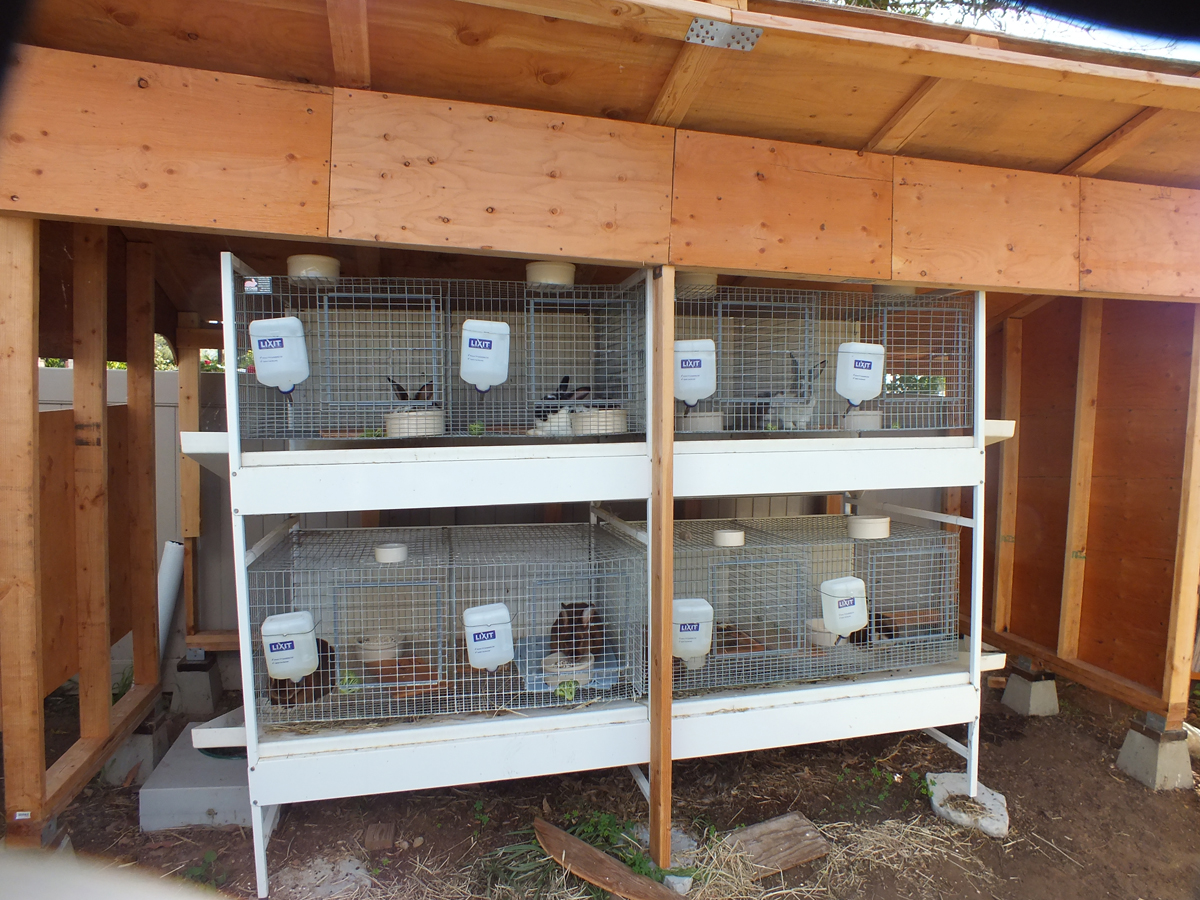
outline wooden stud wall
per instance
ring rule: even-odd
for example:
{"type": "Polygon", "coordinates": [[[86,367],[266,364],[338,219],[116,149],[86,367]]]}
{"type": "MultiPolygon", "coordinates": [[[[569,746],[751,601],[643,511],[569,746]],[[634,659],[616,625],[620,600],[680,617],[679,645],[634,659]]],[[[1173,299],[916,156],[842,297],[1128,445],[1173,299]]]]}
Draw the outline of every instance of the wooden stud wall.
{"type": "MultiPolygon", "coordinates": [[[[984,572],[985,584],[992,585],[989,622],[997,632],[1009,630],[1016,545],[1016,524],[1019,499],[1019,463],[1023,345],[1022,319],[1007,319],[996,343],[997,355],[987,354],[989,365],[993,360],[999,378],[994,382],[990,377],[986,382],[990,396],[994,389],[999,395],[999,418],[1017,422],[1013,437],[997,446],[994,453],[989,452],[989,462],[994,462],[995,479],[988,477],[985,483],[991,490],[994,515],[987,519],[991,524],[990,542],[985,533],[985,547],[991,548],[992,570],[984,572]]],[[[985,510],[988,492],[985,488],[985,510]]]]}

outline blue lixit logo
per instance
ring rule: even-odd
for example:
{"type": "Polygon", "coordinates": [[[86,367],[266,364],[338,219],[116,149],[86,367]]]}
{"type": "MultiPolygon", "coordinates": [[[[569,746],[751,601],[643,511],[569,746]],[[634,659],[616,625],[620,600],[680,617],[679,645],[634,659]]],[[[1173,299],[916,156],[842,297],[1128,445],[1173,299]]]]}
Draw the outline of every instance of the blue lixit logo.
{"type": "Polygon", "coordinates": [[[839,599],[837,603],[838,609],[853,607],[856,603],[856,598],[850,597],[852,598],[847,598],[839,599]]]}
{"type": "Polygon", "coordinates": [[[295,649],[294,641],[283,641],[269,644],[269,652],[274,653],[292,650],[295,649]]]}
{"type": "Polygon", "coordinates": [[[496,632],[494,629],[489,631],[484,631],[474,632],[472,635],[473,642],[478,642],[490,640],[494,640],[496,637],[496,632]]]}
{"type": "Polygon", "coordinates": [[[681,633],[695,633],[700,631],[700,623],[680,623],[678,627],[681,633]]]}
{"type": "Polygon", "coordinates": [[[263,338],[257,340],[257,346],[259,350],[276,349],[283,349],[285,340],[281,337],[273,337],[271,338],[263,338]]]}
{"type": "Polygon", "coordinates": [[[855,369],[868,370],[872,369],[872,361],[864,359],[856,359],[852,362],[855,369]]]}
{"type": "Polygon", "coordinates": [[[492,341],[488,339],[474,338],[468,338],[468,349],[475,349],[492,350],[492,341]]]}
{"type": "Polygon", "coordinates": [[[702,367],[702,359],[681,359],[680,364],[681,369],[698,369],[702,367]]]}

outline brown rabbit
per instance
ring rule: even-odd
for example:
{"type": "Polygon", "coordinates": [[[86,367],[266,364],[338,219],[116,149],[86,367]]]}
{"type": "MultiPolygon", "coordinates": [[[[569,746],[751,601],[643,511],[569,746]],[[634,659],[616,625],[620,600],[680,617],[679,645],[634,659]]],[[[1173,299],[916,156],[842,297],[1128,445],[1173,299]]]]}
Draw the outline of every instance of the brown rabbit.
{"type": "Polygon", "coordinates": [[[598,658],[602,654],[603,634],[603,626],[598,608],[590,603],[578,602],[576,603],[562,603],[560,612],[551,629],[550,636],[550,651],[562,653],[563,657],[572,661],[580,660],[591,654],[598,658]]]}
{"type": "Polygon", "coordinates": [[[330,644],[323,639],[317,638],[319,664],[317,669],[297,683],[287,679],[279,680],[270,678],[269,693],[270,704],[278,706],[291,706],[301,703],[315,702],[325,696],[333,686],[336,679],[334,653],[330,644]]]}

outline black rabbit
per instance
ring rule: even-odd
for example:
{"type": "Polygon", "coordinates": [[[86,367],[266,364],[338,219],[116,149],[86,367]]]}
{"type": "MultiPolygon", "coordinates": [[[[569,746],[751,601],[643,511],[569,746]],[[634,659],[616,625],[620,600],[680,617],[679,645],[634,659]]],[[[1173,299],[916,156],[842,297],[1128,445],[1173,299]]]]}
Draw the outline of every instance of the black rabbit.
{"type": "Polygon", "coordinates": [[[336,668],[333,648],[325,639],[317,638],[319,664],[317,669],[297,683],[286,679],[270,679],[268,694],[271,705],[282,706],[291,706],[302,703],[314,702],[325,696],[336,683],[336,668]]]}
{"type": "Polygon", "coordinates": [[[535,402],[534,416],[540,421],[547,421],[551,415],[567,407],[572,403],[586,400],[590,395],[591,390],[590,385],[582,386],[570,391],[570,375],[564,375],[561,379],[557,390],[544,396],[541,401],[535,402]]]}
{"type": "Polygon", "coordinates": [[[590,654],[597,658],[601,655],[603,642],[603,626],[598,608],[594,604],[583,602],[562,603],[560,612],[551,629],[550,636],[550,651],[561,653],[565,660],[576,661],[584,659],[590,654]]]}

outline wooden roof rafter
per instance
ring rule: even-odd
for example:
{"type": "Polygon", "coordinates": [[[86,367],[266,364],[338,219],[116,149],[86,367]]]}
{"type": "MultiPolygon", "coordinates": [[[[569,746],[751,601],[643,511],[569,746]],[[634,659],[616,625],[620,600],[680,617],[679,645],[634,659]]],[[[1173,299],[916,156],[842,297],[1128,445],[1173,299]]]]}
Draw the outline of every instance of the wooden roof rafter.
{"type": "Polygon", "coordinates": [[[369,89],[371,82],[371,72],[369,42],[369,31],[366,0],[326,0],[335,77],[335,86],[354,89],[369,89]]]}

